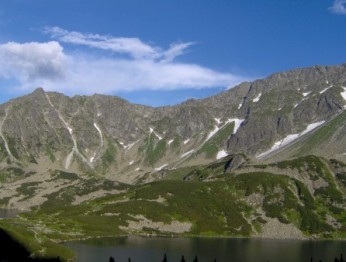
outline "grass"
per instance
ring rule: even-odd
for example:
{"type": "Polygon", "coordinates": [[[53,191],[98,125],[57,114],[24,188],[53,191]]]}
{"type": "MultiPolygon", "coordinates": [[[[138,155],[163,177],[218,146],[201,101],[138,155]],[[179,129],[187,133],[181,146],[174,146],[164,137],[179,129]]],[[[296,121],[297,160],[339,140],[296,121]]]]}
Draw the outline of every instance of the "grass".
{"type": "Polygon", "coordinates": [[[107,148],[105,152],[102,156],[101,159],[104,167],[107,167],[115,161],[116,153],[117,151],[115,146],[112,142],[112,141],[106,138],[107,144],[107,148]]]}
{"type": "Polygon", "coordinates": [[[21,144],[21,143],[19,140],[17,144],[17,141],[13,138],[11,137],[6,133],[4,134],[6,139],[7,139],[7,143],[10,151],[13,156],[17,159],[19,159],[19,155],[16,149],[16,145],[21,144]]]}
{"type": "MultiPolygon", "coordinates": [[[[308,156],[300,158],[268,165],[282,169],[295,170],[302,175],[301,180],[287,176],[268,173],[264,169],[259,172],[245,173],[237,175],[223,171],[228,159],[216,162],[206,166],[192,167],[167,171],[165,180],[134,186],[130,186],[101,179],[82,179],[75,174],[59,171],[54,172],[54,179],[61,179],[70,180],[81,179],[79,185],[66,188],[47,196],[48,200],[41,207],[18,218],[1,222],[7,230],[19,231],[18,238],[29,242],[33,236],[33,231],[38,225],[44,229],[37,233],[45,242],[38,245],[48,247],[47,254],[55,254],[61,250],[59,246],[50,246],[54,241],[71,240],[89,237],[117,236],[130,233],[122,228],[128,226],[129,221],[137,221],[136,216],[141,215],[154,222],[162,222],[168,224],[173,221],[188,222],[192,224],[191,231],[181,234],[187,236],[212,236],[249,237],[256,232],[261,232],[263,225],[267,222],[266,217],[278,219],[281,223],[292,224],[301,230],[308,236],[324,238],[346,237],[346,211],[339,207],[344,204],[343,193],[336,186],[335,180],[328,168],[328,161],[314,156],[308,156]],[[110,190],[114,189],[123,190],[122,193],[103,197],[74,206],[70,206],[76,195],[84,195],[99,189],[110,190]],[[328,186],[322,187],[312,193],[304,183],[304,178],[315,182],[316,177],[328,181],[328,186]],[[327,216],[334,218],[342,227],[334,228],[325,221],[327,216]],[[263,199],[263,203],[251,203],[249,197],[258,193],[263,199]],[[183,181],[188,176],[192,177],[192,181],[183,181]],[[259,209],[264,211],[265,217],[260,214],[259,209]],[[206,180],[212,177],[212,181],[206,180]]],[[[172,235],[147,226],[136,231],[137,234],[148,234],[172,235]]],[[[31,195],[36,185],[27,183],[20,187],[19,191],[31,195]]],[[[30,250],[38,249],[34,245],[30,250]]],[[[33,245],[38,244],[33,240],[33,245]]]]}
{"type": "Polygon", "coordinates": [[[229,123],[220,130],[203,145],[201,149],[196,152],[196,154],[204,153],[208,159],[213,158],[214,158],[214,160],[218,151],[219,151],[220,145],[226,141],[233,132],[234,128],[234,122],[230,122],[232,123],[229,123]]]}
{"type": "Polygon", "coordinates": [[[162,139],[158,141],[157,140],[155,135],[154,134],[150,134],[146,140],[145,147],[146,148],[139,148],[139,152],[141,152],[145,151],[145,163],[149,165],[150,166],[152,166],[160,160],[164,155],[166,151],[167,147],[167,143],[166,139],[162,139]]]}
{"type": "Polygon", "coordinates": [[[311,152],[312,149],[316,148],[320,144],[327,140],[333,136],[339,127],[340,128],[345,123],[346,119],[346,112],[343,112],[330,121],[326,125],[322,126],[317,130],[313,133],[313,135],[308,137],[304,142],[299,145],[299,149],[297,153],[296,152],[296,156],[300,155],[304,155],[307,152],[311,152]]]}
{"type": "Polygon", "coordinates": [[[11,182],[19,179],[24,177],[26,175],[24,170],[20,168],[14,167],[9,167],[2,169],[0,172],[0,182],[11,182]]]}
{"type": "Polygon", "coordinates": [[[18,224],[14,224],[5,220],[0,220],[0,229],[6,232],[14,239],[32,254],[33,257],[38,258],[42,257],[49,258],[53,258],[60,257],[64,261],[72,260],[75,256],[74,252],[73,252],[62,245],[56,243],[48,239],[42,235],[39,239],[38,236],[33,228],[24,225],[18,224]]]}
{"type": "Polygon", "coordinates": [[[52,162],[54,163],[56,159],[52,149],[49,145],[46,145],[45,148],[45,152],[47,156],[48,156],[51,161],[52,162]]]}
{"type": "Polygon", "coordinates": [[[37,182],[28,182],[20,185],[21,186],[17,188],[17,192],[25,196],[24,200],[31,198],[35,195],[35,190],[36,192],[37,186],[40,184],[37,182]]]}

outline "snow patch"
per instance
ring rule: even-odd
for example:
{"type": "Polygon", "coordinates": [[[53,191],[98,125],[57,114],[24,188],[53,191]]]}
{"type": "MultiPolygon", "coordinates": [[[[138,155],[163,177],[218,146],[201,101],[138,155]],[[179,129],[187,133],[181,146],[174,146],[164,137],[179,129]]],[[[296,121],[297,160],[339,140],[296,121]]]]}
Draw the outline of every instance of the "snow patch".
{"type": "Polygon", "coordinates": [[[74,152],[75,153],[81,158],[83,162],[85,162],[88,166],[92,168],[92,167],[87,159],[83,156],[78,149],[77,142],[72,129],[62,116],[59,111],[55,108],[50,99],[47,93],[45,93],[47,100],[50,105],[55,111],[58,115],[59,118],[63,123],[68,130],[70,134],[71,138],[73,142],[73,147],[65,162],[65,168],[68,169],[71,163],[74,152]]]}
{"type": "Polygon", "coordinates": [[[71,164],[74,152],[74,150],[72,150],[69,154],[67,158],[66,157],[65,165],[65,169],[69,169],[70,165],[71,164]]]}
{"type": "Polygon", "coordinates": [[[218,160],[229,155],[227,153],[225,150],[222,150],[218,152],[216,158],[218,160]]]}
{"type": "Polygon", "coordinates": [[[255,98],[253,100],[254,103],[257,103],[259,100],[262,94],[263,93],[259,93],[259,95],[255,98]]]}
{"type": "Polygon", "coordinates": [[[210,132],[206,140],[207,141],[219,131],[221,129],[217,126],[215,126],[214,130],[210,132]]]}
{"type": "Polygon", "coordinates": [[[162,140],[162,137],[155,132],[154,131],[155,136],[160,140],[162,140]]]}
{"type": "Polygon", "coordinates": [[[233,119],[228,119],[227,123],[226,121],[227,125],[229,123],[234,122],[234,126],[233,133],[234,134],[237,132],[241,125],[244,121],[244,119],[239,119],[235,118],[233,119]]]}
{"type": "Polygon", "coordinates": [[[149,134],[154,133],[155,136],[160,140],[162,140],[162,138],[159,134],[158,136],[158,133],[154,131],[154,129],[150,127],[149,130],[149,134]]]}
{"type": "Polygon", "coordinates": [[[188,139],[184,141],[183,142],[185,146],[190,140],[191,139],[188,139]]]}
{"type": "Polygon", "coordinates": [[[238,105],[238,109],[241,109],[242,105],[243,107],[243,102],[238,105]]]}
{"type": "Polygon", "coordinates": [[[11,152],[11,151],[8,144],[6,139],[5,138],[5,137],[2,132],[2,130],[4,123],[7,118],[8,114],[8,110],[5,110],[5,116],[3,120],[1,121],[0,130],[0,135],[4,142],[5,148],[8,154],[11,159],[15,159],[15,158],[11,152]]]}
{"type": "Polygon", "coordinates": [[[160,171],[161,170],[169,164],[165,164],[161,166],[154,169],[154,171],[160,171]]]}
{"type": "Polygon", "coordinates": [[[325,123],[325,121],[321,121],[319,122],[313,123],[308,125],[307,128],[299,135],[304,135],[310,132],[311,131],[324,123],[325,123]]]}
{"type": "Polygon", "coordinates": [[[311,93],[311,90],[310,92],[305,92],[301,94],[305,97],[311,93]]]}
{"type": "Polygon", "coordinates": [[[134,142],[124,146],[124,147],[126,150],[127,151],[135,145],[139,140],[138,140],[134,142]]]}
{"type": "Polygon", "coordinates": [[[94,122],[94,126],[98,132],[100,137],[100,147],[102,148],[104,144],[103,135],[101,130],[98,125],[94,122]]]}
{"type": "Polygon", "coordinates": [[[308,125],[304,131],[299,134],[292,134],[287,136],[281,140],[278,141],[274,143],[274,145],[268,150],[256,156],[256,158],[262,158],[284,146],[288,145],[289,144],[298,138],[308,133],[319,126],[323,124],[326,121],[321,121],[319,122],[313,123],[308,125]]]}
{"type": "Polygon", "coordinates": [[[214,119],[217,123],[219,125],[221,123],[220,118],[214,118],[214,119]]]}
{"type": "Polygon", "coordinates": [[[191,150],[182,154],[180,158],[183,158],[192,153],[196,150],[194,149],[191,150]]]}
{"type": "Polygon", "coordinates": [[[210,132],[208,136],[204,142],[204,143],[206,142],[217,133],[217,132],[228,124],[234,122],[234,126],[233,133],[234,135],[238,130],[242,123],[243,123],[244,119],[240,119],[235,118],[231,119],[228,119],[221,127],[215,126],[214,130],[210,132]]]}
{"type": "Polygon", "coordinates": [[[129,165],[131,165],[135,162],[133,160],[129,162],[129,165]]]}
{"type": "Polygon", "coordinates": [[[94,162],[96,154],[96,151],[91,158],[90,156],[90,160],[89,160],[92,164],[94,162]]]}
{"type": "Polygon", "coordinates": [[[139,171],[141,169],[139,167],[135,169],[135,171],[139,171]]]}
{"type": "Polygon", "coordinates": [[[342,87],[344,91],[340,93],[344,100],[346,101],[346,87],[342,87]]]}
{"type": "Polygon", "coordinates": [[[326,91],[331,88],[331,87],[332,86],[328,87],[320,91],[319,93],[322,94],[326,91]]]}
{"type": "Polygon", "coordinates": [[[172,139],[168,141],[167,144],[169,145],[175,140],[173,139],[172,139]]]}

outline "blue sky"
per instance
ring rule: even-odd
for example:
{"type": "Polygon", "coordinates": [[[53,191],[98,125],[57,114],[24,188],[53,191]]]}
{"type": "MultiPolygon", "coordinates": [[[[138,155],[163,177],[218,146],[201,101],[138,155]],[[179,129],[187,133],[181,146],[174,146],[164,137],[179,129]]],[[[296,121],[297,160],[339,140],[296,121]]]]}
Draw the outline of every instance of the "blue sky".
{"type": "Polygon", "coordinates": [[[33,0],[0,0],[0,83],[1,93],[0,102],[4,102],[11,98],[32,92],[37,86],[71,95],[87,95],[95,93],[118,95],[132,102],[155,106],[173,104],[192,98],[200,98],[215,94],[241,82],[265,77],[273,73],[300,67],[306,67],[316,65],[332,65],[346,62],[346,0],[284,0],[280,1],[268,0],[198,0],[33,0]]]}

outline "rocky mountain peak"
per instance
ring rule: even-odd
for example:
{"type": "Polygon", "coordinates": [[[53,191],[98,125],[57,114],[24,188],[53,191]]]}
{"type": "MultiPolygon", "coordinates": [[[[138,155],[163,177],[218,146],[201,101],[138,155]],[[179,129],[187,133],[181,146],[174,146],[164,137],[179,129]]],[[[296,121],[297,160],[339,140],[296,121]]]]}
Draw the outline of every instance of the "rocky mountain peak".
{"type": "Polygon", "coordinates": [[[54,92],[46,92],[41,88],[37,88],[33,93],[11,101],[0,106],[0,152],[3,165],[14,163],[14,159],[23,165],[41,165],[47,161],[60,168],[77,171],[100,172],[106,174],[114,173],[133,178],[163,167],[170,168],[197,163],[207,163],[223,155],[240,153],[244,153],[254,158],[289,137],[298,137],[311,125],[327,122],[343,112],[346,104],[346,64],[332,67],[319,66],[274,74],[270,77],[250,82],[246,82],[212,97],[198,100],[192,99],[178,105],[157,108],[132,104],[122,98],[96,94],[89,96],[78,96],[70,97],[54,92]]]}

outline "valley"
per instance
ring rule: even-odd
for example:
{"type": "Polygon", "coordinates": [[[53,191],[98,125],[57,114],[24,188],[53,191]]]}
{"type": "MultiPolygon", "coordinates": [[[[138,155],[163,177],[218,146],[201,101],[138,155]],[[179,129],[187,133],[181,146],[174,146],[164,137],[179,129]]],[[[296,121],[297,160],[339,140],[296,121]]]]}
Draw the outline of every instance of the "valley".
{"type": "Polygon", "coordinates": [[[176,106],[152,107],[131,104],[121,98],[101,95],[68,97],[62,94],[36,89],[33,93],[0,105],[0,207],[24,211],[18,217],[0,220],[0,228],[24,245],[35,256],[60,257],[64,260],[71,260],[76,255],[60,243],[71,240],[131,235],[175,237],[183,236],[292,239],[346,239],[345,191],[346,187],[346,101],[345,97],[346,65],[325,67],[319,66],[275,74],[267,78],[241,84],[215,96],[199,100],[189,100],[176,106]]]}

